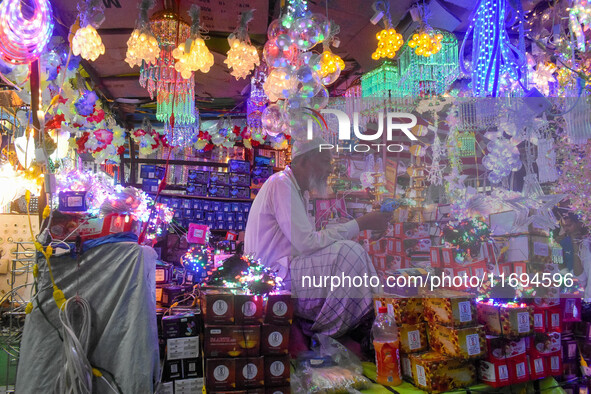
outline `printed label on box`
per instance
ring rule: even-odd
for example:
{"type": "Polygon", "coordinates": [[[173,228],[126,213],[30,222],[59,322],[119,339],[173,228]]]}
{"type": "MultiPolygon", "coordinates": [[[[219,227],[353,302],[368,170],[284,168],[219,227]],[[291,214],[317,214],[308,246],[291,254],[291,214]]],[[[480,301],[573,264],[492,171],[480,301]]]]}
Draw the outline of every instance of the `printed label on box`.
{"type": "Polygon", "coordinates": [[[199,357],[199,336],[193,336],[195,337],[177,338],[167,339],[167,360],[174,360],[190,358],[195,358],[199,357]]]}
{"type": "Polygon", "coordinates": [[[277,316],[284,316],[286,313],[288,309],[286,303],[282,301],[278,301],[280,302],[276,302],[273,306],[273,313],[277,316]]]}
{"type": "Polygon", "coordinates": [[[390,316],[395,316],[393,305],[394,304],[387,304],[387,311],[390,316]]]}
{"type": "Polygon", "coordinates": [[[437,260],[438,255],[438,251],[436,250],[431,250],[431,261],[436,262],[437,260]]]}
{"type": "Polygon", "coordinates": [[[402,359],[402,366],[403,374],[408,376],[412,376],[411,367],[411,362],[409,358],[406,357],[402,359]]]}
{"type": "Polygon", "coordinates": [[[554,327],[560,327],[560,318],[559,313],[552,313],[551,316],[551,326],[554,327]]]}
{"type": "Polygon", "coordinates": [[[277,331],[274,331],[269,335],[268,340],[269,345],[273,347],[277,347],[280,346],[283,341],[283,337],[281,333],[277,331]]]}
{"type": "Polygon", "coordinates": [[[253,316],[256,312],[257,311],[257,307],[255,303],[251,301],[246,301],[242,306],[242,312],[244,316],[249,317],[253,316]]]}
{"type": "Polygon", "coordinates": [[[546,257],[549,256],[549,249],[547,244],[538,242],[533,242],[534,255],[538,256],[542,256],[546,257]]]}
{"type": "Polygon", "coordinates": [[[499,371],[499,381],[508,380],[509,376],[508,375],[508,367],[505,365],[500,365],[498,369],[499,371]]]}
{"type": "Polygon", "coordinates": [[[451,263],[450,258],[450,254],[448,253],[443,253],[443,261],[445,265],[449,265],[451,263]]]}
{"type": "Polygon", "coordinates": [[[525,362],[521,362],[516,364],[516,374],[518,378],[521,378],[525,376],[526,374],[525,362]]]}
{"type": "Polygon", "coordinates": [[[166,280],[165,270],[163,269],[156,269],[155,280],[157,282],[162,282],[166,280]]]}
{"type": "Polygon", "coordinates": [[[517,313],[518,327],[518,333],[526,333],[530,331],[530,324],[529,313],[527,312],[519,312],[521,313],[517,313]]]}
{"type": "Polygon", "coordinates": [[[425,370],[423,366],[419,365],[416,365],[417,380],[418,380],[419,385],[423,386],[427,386],[425,370]]]}
{"type": "Polygon", "coordinates": [[[156,301],[159,302],[162,300],[162,288],[156,288],[156,301]]]}
{"type": "Polygon", "coordinates": [[[541,313],[534,313],[534,327],[537,328],[543,328],[543,314],[541,313]]]}
{"type": "Polygon", "coordinates": [[[218,365],[214,370],[213,374],[214,378],[218,381],[225,381],[229,376],[230,372],[228,367],[224,365],[218,365]]]}
{"type": "Polygon", "coordinates": [[[228,310],[228,306],[225,300],[217,300],[212,304],[212,309],[215,314],[219,316],[224,315],[226,314],[228,310]]]}
{"type": "Polygon", "coordinates": [[[418,329],[413,331],[409,331],[408,334],[408,341],[410,350],[414,350],[422,348],[421,347],[420,333],[418,329]]]}
{"type": "Polygon", "coordinates": [[[80,196],[71,196],[67,198],[67,203],[69,207],[81,207],[83,204],[83,198],[80,196]]]}
{"type": "Polygon", "coordinates": [[[551,370],[556,371],[560,369],[560,361],[559,356],[553,356],[550,358],[551,370]]]}
{"type": "Polygon", "coordinates": [[[466,336],[467,352],[469,356],[480,354],[481,351],[480,346],[479,334],[471,334],[466,336]]]}
{"type": "Polygon", "coordinates": [[[272,375],[278,377],[278,376],[282,376],[285,370],[285,367],[283,362],[279,361],[275,361],[271,364],[270,369],[270,371],[272,375]]]}
{"type": "Polygon", "coordinates": [[[243,377],[248,380],[252,380],[253,379],[257,376],[258,372],[257,366],[253,363],[247,363],[243,368],[242,373],[243,377]]]}
{"type": "Polygon", "coordinates": [[[460,322],[464,323],[472,320],[472,316],[471,303],[470,301],[466,301],[462,302],[458,302],[458,305],[460,313],[460,322]]]}
{"type": "Polygon", "coordinates": [[[543,363],[543,359],[539,358],[534,360],[534,369],[536,374],[539,374],[544,372],[543,363]]]}

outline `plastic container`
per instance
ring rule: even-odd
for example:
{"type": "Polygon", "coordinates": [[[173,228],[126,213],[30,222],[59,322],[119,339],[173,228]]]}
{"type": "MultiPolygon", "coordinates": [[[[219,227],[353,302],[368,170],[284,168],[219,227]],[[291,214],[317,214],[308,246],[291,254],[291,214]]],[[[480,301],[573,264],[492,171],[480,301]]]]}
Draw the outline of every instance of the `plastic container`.
{"type": "Polygon", "coordinates": [[[400,354],[400,346],[398,329],[395,320],[393,316],[388,315],[386,307],[380,307],[372,328],[372,338],[376,356],[377,375],[376,380],[380,384],[388,386],[396,386],[402,383],[401,375],[400,354]]]}

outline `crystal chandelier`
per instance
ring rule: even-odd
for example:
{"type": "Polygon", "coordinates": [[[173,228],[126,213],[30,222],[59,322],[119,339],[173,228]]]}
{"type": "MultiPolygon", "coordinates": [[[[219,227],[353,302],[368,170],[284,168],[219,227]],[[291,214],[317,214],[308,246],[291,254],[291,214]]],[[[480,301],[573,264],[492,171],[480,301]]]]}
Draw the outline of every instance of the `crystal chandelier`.
{"type": "MultiPolygon", "coordinates": [[[[157,104],[156,118],[164,123],[167,134],[174,129],[175,134],[185,132],[192,133],[198,118],[195,107],[194,75],[185,80],[175,68],[175,60],[172,54],[173,50],[188,39],[191,33],[189,24],[181,18],[177,12],[171,8],[166,9],[155,14],[150,19],[150,27],[160,46],[160,55],[154,65],[143,62],[140,72],[140,85],[147,89],[152,99],[156,96],[157,104]]],[[[188,138],[179,136],[184,145],[188,143],[188,138]]],[[[179,139],[170,135],[169,142],[175,144],[170,140],[179,139]]]]}
{"type": "Polygon", "coordinates": [[[263,85],[266,79],[266,68],[264,63],[256,69],[251,81],[251,89],[250,96],[247,101],[247,129],[253,139],[258,140],[262,140],[265,135],[262,125],[262,114],[268,103],[268,98],[264,92],[263,85]]]}

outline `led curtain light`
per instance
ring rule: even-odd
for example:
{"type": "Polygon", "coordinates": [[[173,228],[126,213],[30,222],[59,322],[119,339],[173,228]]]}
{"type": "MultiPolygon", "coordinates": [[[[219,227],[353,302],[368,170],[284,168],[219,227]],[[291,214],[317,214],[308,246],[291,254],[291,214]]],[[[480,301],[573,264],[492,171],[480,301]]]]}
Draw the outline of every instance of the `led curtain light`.
{"type": "Polygon", "coordinates": [[[472,88],[474,95],[480,97],[491,96],[495,97],[499,96],[501,85],[501,78],[507,75],[510,79],[519,81],[523,76],[523,68],[526,63],[525,54],[525,48],[521,5],[520,1],[516,1],[517,9],[511,6],[509,0],[479,0],[473,12],[470,25],[464,38],[460,51],[460,67],[464,73],[471,74],[472,82],[472,88]],[[516,17],[519,29],[519,49],[510,42],[508,31],[511,27],[506,24],[508,20],[514,21],[516,17]],[[464,59],[465,44],[472,35],[472,69],[469,73],[465,68],[464,59]]]}
{"type": "Polygon", "coordinates": [[[12,64],[26,64],[38,58],[42,51],[49,41],[52,35],[54,25],[51,6],[48,0],[36,0],[25,3],[20,0],[3,0],[0,4],[0,57],[5,61],[12,64]],[[23,13],[23,7],[30,3],[33,7],[32,17],[26,19],[23,13]]]}

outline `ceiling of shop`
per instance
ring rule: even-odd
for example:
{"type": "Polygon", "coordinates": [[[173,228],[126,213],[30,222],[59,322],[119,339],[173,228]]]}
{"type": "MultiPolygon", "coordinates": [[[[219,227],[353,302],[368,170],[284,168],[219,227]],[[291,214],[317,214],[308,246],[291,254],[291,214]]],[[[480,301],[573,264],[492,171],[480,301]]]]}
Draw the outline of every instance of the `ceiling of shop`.
{"type": "MultiPolygon", "coordinates": [[[[254,20],[248,25],[252,43],[261,49],[266,39],[266,30],[268,23],[279,15],[282,0],[180,0],[181,15],[185,15],[192,3],[202,6],[202,21],[206,21],[210,38],[206,43],[214,54],[215,64],[207,74],[198,72],[196,76],[196,102],[203,118],[212,117],[228,111],[239,113],[243,111],[243,104],[250,87],[250,79],[235,80],[224,63],[225,54],[229,48],[226,38],[231,33],[238,21],[240,13],[246,8],[255,8],[254,20]]],[[[138,84],[139,67],[132,68],[124,61],[128,39],[134,27],[138,12],[139,0],[101,0],[105,6],[105,20],[99,30],[107,51],[94,62],[82,62],[97,88],[107,100],[112,101],[115,111],[129,127],[140,122],[145,115],[155,113],[155,103],[149,98],[148,92],[138,84]]],[[[325,13],[340,26],[340,46],[332,49],[342,57],[347,65],[341,77],[331,88],[332,95],[340,94],[363,73],[377,66],[378,62],[371,59],[376,43],[375,34],[382,28],[369,22],[373,15],[372,0],[309,0],[308,5],[312,12],[325,13]]],[[[471,0],[430,0],[432,16],[429,22],[432,26],[460,33],[466,30],[466,21],[475,2],[471,0]]],[[[64,32],[74,21],[77,15],[77,0],[52,0],[56,16],[64,32]]],[[[399,31],[407,31],[412,22],[407,11],[417,0],[390,0],[392,22],[399,26],[399,31]]],[[[524,8],[530,8],[540,1],[524,0],[524,8]]],[[[159,1],[150,14],[163,8],[163,2],[159,1]]]]}

